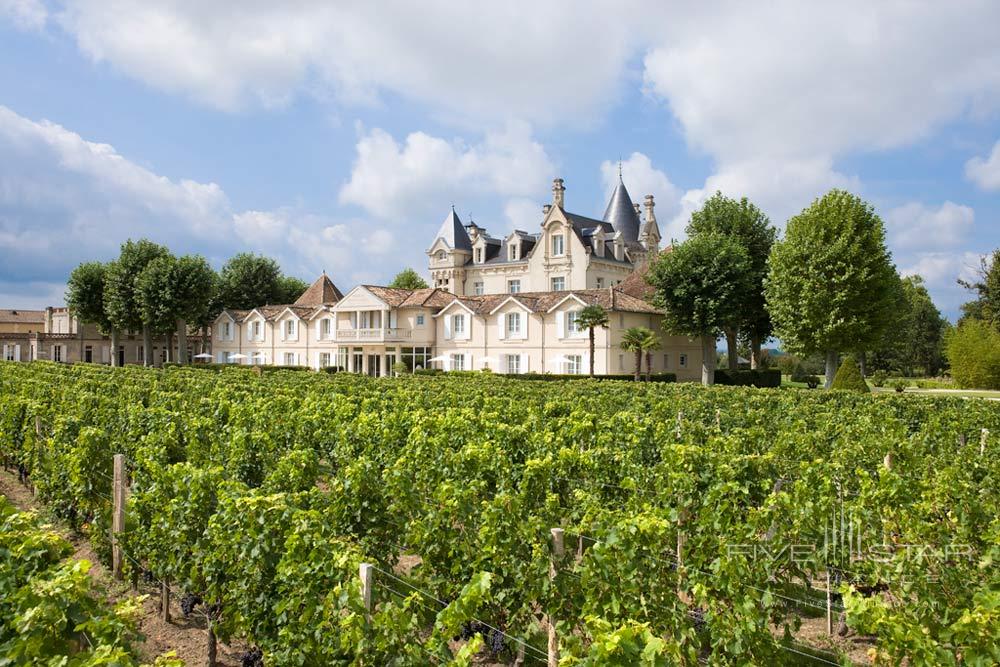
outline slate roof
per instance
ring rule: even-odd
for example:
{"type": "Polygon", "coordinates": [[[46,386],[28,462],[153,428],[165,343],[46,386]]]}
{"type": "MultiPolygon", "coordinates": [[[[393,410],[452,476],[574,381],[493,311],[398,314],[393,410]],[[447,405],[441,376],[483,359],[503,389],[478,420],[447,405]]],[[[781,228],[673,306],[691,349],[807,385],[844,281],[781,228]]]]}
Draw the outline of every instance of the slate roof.
{"type": "Polygon", "coordinates": [[[425,288],[414,290],[371,285],[361,285],[366,289],[392,307],[427,307],[432,308],[445,306],[454,299],[454,295],[439,288],[425,288]]]}
{"type": "Polygon", "coordinates": [[[7,323],[19,323],[44,325],[46,317],[45,310],[2,309],[0,309],[0,322],[7,323]]]}
{"type": "Polygon", "coordinates": [[[462,250],[471,251],[471,241],[467,231],[453,208],[443,222],[434,240],[443,239],[451,249],[462,250]]]}
{"type": "Polygon", "coordinates": [[[340,291],[324,272],[293,304],[297,306],[318,307],[324,305],[334,304],[343,298],[343,294],[340,291]]]}
{"type": "Polygon", "coordinates": [[[639,227],[639,218],[636,212],[635,207],[620,176],[619,182],[614,191],[602,219],[611,225],[616,231],[621,231],[626,242],[638,241],[639,227]]]}

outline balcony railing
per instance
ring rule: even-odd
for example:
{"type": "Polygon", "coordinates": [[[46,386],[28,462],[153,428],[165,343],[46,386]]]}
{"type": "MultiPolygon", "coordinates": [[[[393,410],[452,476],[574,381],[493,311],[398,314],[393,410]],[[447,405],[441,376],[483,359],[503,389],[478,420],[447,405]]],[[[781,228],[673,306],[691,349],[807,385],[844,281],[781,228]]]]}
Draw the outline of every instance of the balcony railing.
{"type": "Polygon", "coordinates": [[[368,328],[366,329],[337,329],[335,339],[339,341],[369,341],[376,342],[393,341],[410,339],[412,335],[412,330],[401,328],[383,328],[373,329],[368,328]]]}

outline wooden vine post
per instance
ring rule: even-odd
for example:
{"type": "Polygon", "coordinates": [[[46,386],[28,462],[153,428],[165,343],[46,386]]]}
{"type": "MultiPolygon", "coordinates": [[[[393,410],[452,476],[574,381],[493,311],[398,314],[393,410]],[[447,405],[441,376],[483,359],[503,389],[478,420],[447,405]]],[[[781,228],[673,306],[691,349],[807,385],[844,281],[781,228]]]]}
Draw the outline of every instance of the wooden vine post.
{"type": "Polygon", "coordinates": [[[374,567],[374,565],[366,563],[361,563],[359,567],[359,576],[361,588],[361,596],[365,610],[370,616],[373,606],[374,567]]]}
{"type": "Polygon", "coordinates": [[[171,617],[169,608],[170,602],[170,595],[169,580],[165,577],[161,582],[161,609],[163,621],[168,623],[171,621],[171,617]]]}
{"type": "Polygon", "coordinates": [[[113,487],[112,491],[113,507],[111,534],[112,548],[112,572],[115,579],[121,580],[123,569],[123,552],[119,542],[119,534],[124,530],[125,522],[126,481],[125,468],[124,454],[115,454],[113,458],[113,487]]]}
{"type": "Polygon", "coordinates": [[[831,570],[830,566],[827,566],[826,577],[826,620],[827,634],[831,637],[833,634],[833,621],[832,598],[832,583],[831,570]]]}
{"type": "Polygon", "coordinates": [[[682,602],[689,603],[690,599],[684,589],[683,577],[684,573],[683,565],[684,563],[684,556],[687,539],[687,535],[684,529],[684,525],[687,521],[689,517],[688,511],[685,507],[678,510],[677,529],[676,554],[677,592],[678,597],[682,602]]]}
{"type": "MultiPolygon", "coordinates": [[[[552,548],[550,563],[550,579],[554,580],[556,576],[558,568],[564,556],[564,530],[560,528],[551,528],[552,548]]],[[[556,619],[554,614],[550,613],[547,620],[548,626],[548,656],[547,663],[548,667],[558,667],[559,659],[559,649],[558,638],[556,630],[556,619]]]]}
{"type": "Polygon", "coordinates": [[[989,430],[985,428],[981,428],[980,449],[980,456],[984,456],[985,454],[986,447],[989,434],[989,430]]]}
{"type": "Polygon", "coordinates": [[[678,440],[682,439],[682,432],[683,412],[679,411],[677,415],[675,433],[678,440]]]}

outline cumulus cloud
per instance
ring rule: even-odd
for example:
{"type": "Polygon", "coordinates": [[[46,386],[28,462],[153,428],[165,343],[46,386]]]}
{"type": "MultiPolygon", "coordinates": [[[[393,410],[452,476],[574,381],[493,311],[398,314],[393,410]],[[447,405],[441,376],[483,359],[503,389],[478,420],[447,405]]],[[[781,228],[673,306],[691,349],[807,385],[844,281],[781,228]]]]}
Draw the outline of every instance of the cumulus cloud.
{"type": "Polygon", "coordinates": [[[236,211],[219,184],[167,179],[119,154],[112,145],[92,142],[55,123],[29,120],[0,105],[0,249],[0,298],[6,303],[23,306],[51,304],[72,268],[81,261],[113,258],[124,239],[144,237],[166,245],[178,253],[201,253],[218,264],[235,252],[247,250],[274,256],[288,272],[309,279],[325,268],[335,279],[371,262],[371,257],[394,244],[394,235],[387,227],[362,220],[344,221],[291,207],[268,211],[236,211]]]}
{"type": "Polygon", "coordinates": [[[339,195],[340,202],[357,205],[373,215],[385,219],[438,217],[447,202],[467,201],[482,196],[521,197],[537,193],[551,176],[554,168],[543,146],[532,139],[526,125],[517,122],[500,131],[487,133],[481,144],[469,145],[458,139],[449,140],[418,132],[410,133],[401,144],[387,132],[377,128],[363,134],[357,144],[357,156],[348,182],[342,186],[339,195]]]}
{"type": "Polygon", "coordinates": [[[974,211],[971,207],[946,201],[939,207],[933,208],[919,202],[911,202],[890,210],[885,217],[890,243],[893,248],[902,250],[951,248],[963,243],[973,227],[975,218],[974,211]]]}
{"type": "Polygon", "coordinates": [[[151,3],[143,0],[68,0],[58,20],[84,53],[154,87],[184,94],[209,106],[230,110],[257,104],[280,105],[308,89],[349,103],[377,101],[387,93],[425,104],[442,113],[476,119],[583,120],[611,104],[620,73],[635,47],[632,22],[606,20],[609,14],[620,14],[619,4],[603,0],[586,12],[568,0],[534,4],[525,0],[487,5],[433,0],[426,2],[334,3],[310,0],[287,4],[217,0],[206,3],[171,1],[151,3]],[[545,102],[557,90],[558,103],[545,102]]]}
{"type": "Polygon", "coordinates": [[[44,27],[48,16],[48,12],[44,4],[39,0],[0,0],[0,20],[7,19],[17,28],[23,30],[37,30],[44,27]]]}
{"type": "Polygon", "coordinates": [[[965,166],[965,174],[967,178],[984,190],[1000,190],[1000,140],[994,146],[989,156],[985,159],[977,156],[970,159],[965,166]]]}
{"type": "Polygon", "coordinates": [[[898,264],[899,273],[903,276],[917,275],[922,276],[935,303],[945,314],[956,314],[961,304],[971,299],[972,295],[958,284],[957,280],[974,281],[981,257],[978,253],[966,251],[942,252],[934,251],[916,252],[904,258],[898,264]]]}

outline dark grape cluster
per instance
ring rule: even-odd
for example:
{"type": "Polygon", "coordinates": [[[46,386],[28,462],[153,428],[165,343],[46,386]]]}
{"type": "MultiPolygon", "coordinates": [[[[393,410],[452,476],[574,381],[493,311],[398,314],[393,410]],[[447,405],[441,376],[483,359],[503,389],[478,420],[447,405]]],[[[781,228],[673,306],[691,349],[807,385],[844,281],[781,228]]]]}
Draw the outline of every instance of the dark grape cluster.
{"type": "Polygon", "coordinates": [[[253,648],[253,649],[240,655],[241,667],[264,667],[264,663],[262,651],[258,648],[253,648]]]}
{"type": "Polygon", "coordinates": [[[494,656],[500,655],[508,649],[504,633],[478,621],[472,621],[463,624],[459,634],[455,639],[469,640],[478,635],[482,635],[486,646],[494,656]]]}
{"type": "Polygon", "coordinates": [[[144,569],[142,573],[143,580],[147,584],[153,584],[156,580],[154,575],[152,571],[148,569],[144,569]]]}
{"type": "Polygon", "coordinates": [[[692,620],[696,631],[700,632],[706,627],[707,623],[705,619],[706,610],[700,607],[695,607],[688,612],[690,617],[692,620]]]}
{"type": "Polygon", "coordinates": [[[180,600],[180,607],[185,617],[188,617],[194,610],[196,606],[202,603],[202,599],[198,596],[190,593],[185,593],[180,600]]]}

